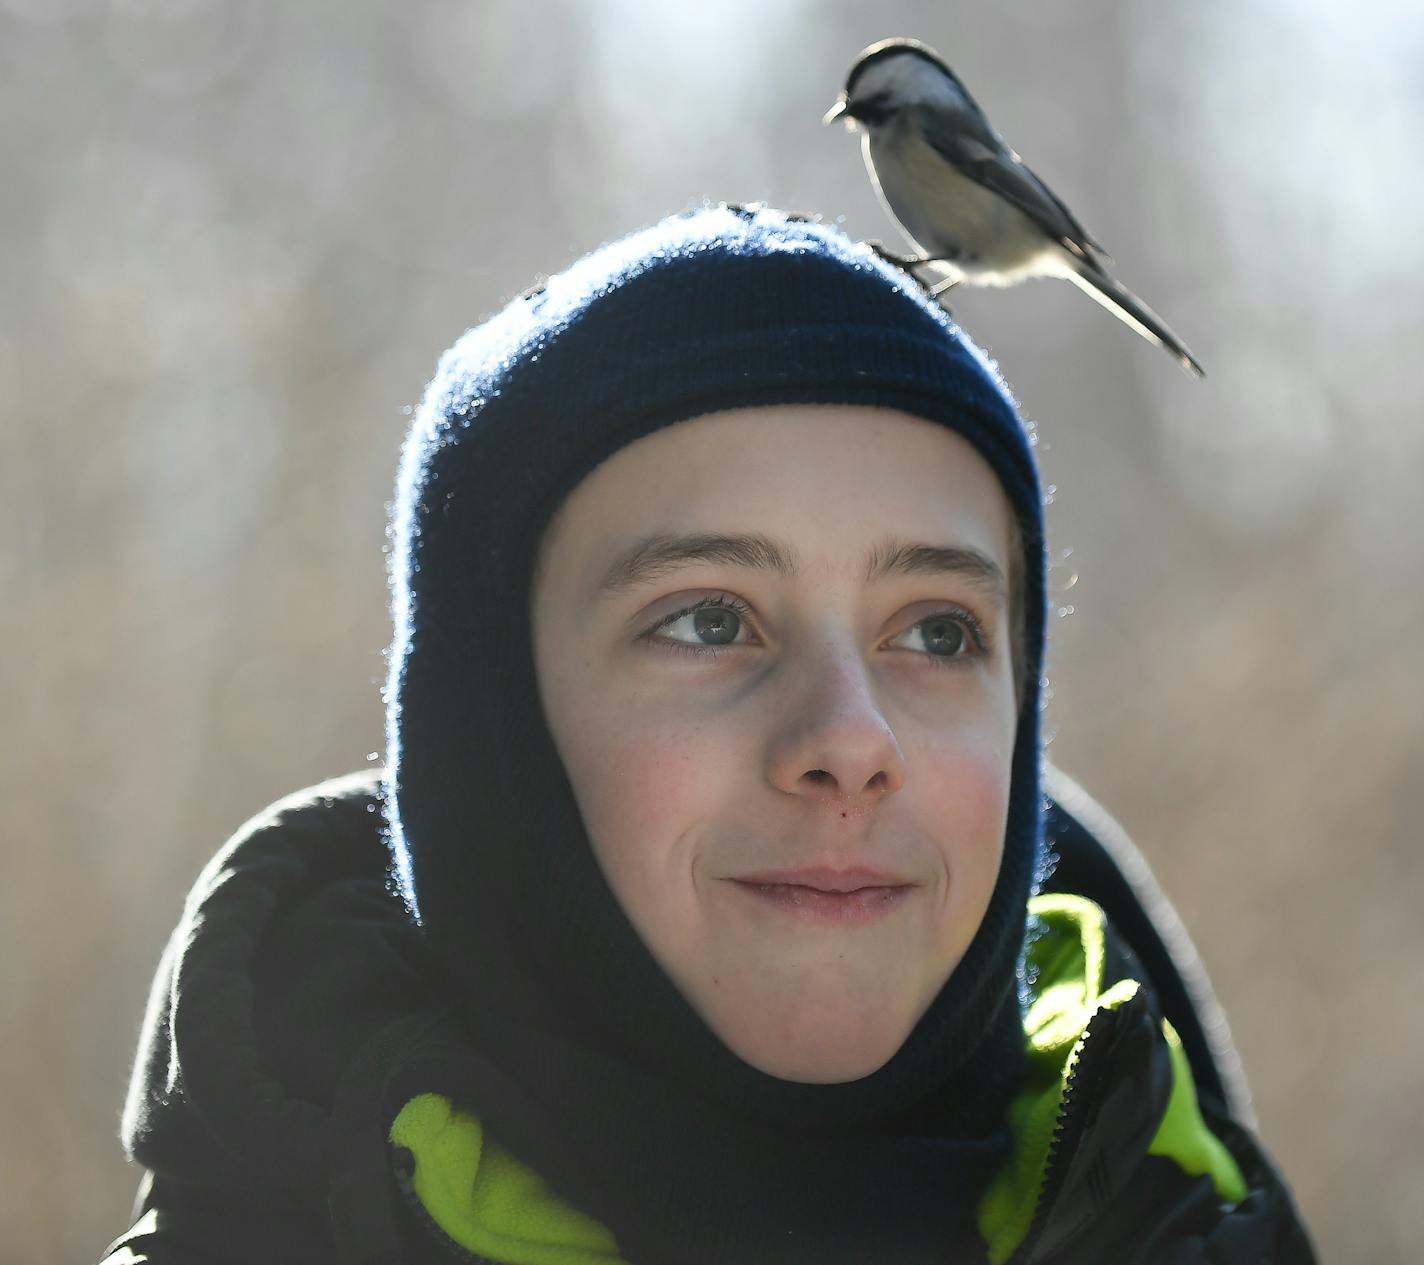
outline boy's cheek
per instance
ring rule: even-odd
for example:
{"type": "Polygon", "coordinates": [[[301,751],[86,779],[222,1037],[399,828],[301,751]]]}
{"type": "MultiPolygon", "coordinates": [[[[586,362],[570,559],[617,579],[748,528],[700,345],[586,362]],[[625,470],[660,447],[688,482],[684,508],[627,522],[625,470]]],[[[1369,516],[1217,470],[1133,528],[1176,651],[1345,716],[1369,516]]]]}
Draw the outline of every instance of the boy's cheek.
{"type": "Polygon", "coordinates": [[[736,744],[717,740],[698,728],[680,725],[657,728],[626,715],[622,722],[601,735],[602,740],[588,746],[572,768],[576,793],[590,833],[598,843],[625,851],[672,847],[715,813],[717,804],[727,802],[736,744]]]}
{"type": "Polygon", "coordinates": [[[937,839],[951,883],[949,898],[956,910],[955,925],[945,929],[949,939],[967,939],[977,927],[995,883],[1002,858],[1010,792],[1011,755],[987,736],[983,741],[955,744],[937,750],[930,766],[911,770],[904,790],[908,790],[917,772],[922,792],[914,806],[925,829],[937,839]]]}
{"type": "Polygon", "coordinates": [[[941,737],[914,749],[907,761],[907,778],[903,789],[946,815],[945,819],[979,827],[997,822],[1000,834],[1007,815],[1012,769],[1012,735],[987,728],[941,737]]]}

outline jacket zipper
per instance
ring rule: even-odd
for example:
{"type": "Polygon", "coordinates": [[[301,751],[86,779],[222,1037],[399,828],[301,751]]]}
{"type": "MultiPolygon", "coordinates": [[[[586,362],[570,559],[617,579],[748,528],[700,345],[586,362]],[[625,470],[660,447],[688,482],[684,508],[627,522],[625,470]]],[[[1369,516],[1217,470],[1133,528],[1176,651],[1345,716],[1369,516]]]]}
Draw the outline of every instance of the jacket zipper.
{"type": "Polygon", "coordinates": [[[426,1208],[415,1189],[413,1182],[414,1162],[409,1151],[399,1147],[394,1167],[395,1179],[408,1213],[427,1233],[444,1254],[467,1265],[502,1265],[489,1258],[479,1255],[456,1241],[443,1229],[426,1208]]]}
{"type": "Polygon", "coordinates": [[[1128,1002],[1121,1007],[1101,1011],[1090,1020],[1077,1058],[1065,1084],[1063,1098],[1050,1143],[1046,1170],[1032,1221],[1024,1240],[1009,1259],[1008,1265],[1028,1265],[1054,1211],[1092,1115],[1092,1109],[1112,1060],[1116,1044],[1113,1039],[1128,1002]]]}

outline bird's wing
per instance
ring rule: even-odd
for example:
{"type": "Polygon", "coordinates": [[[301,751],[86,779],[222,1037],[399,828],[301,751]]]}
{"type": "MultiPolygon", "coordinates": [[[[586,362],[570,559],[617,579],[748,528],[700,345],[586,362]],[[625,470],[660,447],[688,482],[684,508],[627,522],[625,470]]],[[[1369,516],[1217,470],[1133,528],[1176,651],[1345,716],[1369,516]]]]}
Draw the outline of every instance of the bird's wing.
{"type": "Polygon", "coordinates": [[[937,153],[963,175],[1010,202],[1075,255],[1086,260],[1107,256],[1102,247],[1092,238],[1063,202],[983,123],[960,114],[952,124],[921,111],[919,123],[926,140],[937,153]]]}

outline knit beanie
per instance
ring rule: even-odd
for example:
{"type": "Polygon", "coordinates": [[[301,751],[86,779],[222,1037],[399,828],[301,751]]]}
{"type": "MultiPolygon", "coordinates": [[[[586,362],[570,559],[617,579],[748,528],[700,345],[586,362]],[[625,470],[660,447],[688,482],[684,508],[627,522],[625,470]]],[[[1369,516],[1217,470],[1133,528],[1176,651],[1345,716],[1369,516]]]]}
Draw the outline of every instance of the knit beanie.
{"type": "MultiPolygon", "coordinates": [[[[696,1100],[759,1130],[941,1132],[982,1139],[994,1133],[1019,1074],[1022,1040],[1017,979],[1029,897],[1042,851],[1039,712],[1045,600],[1042,501],[1030,433],[993,365],[913,279],[830,226],[775,212],[722,206],[677,216],[596,250],[467,333],[445,354],[416,414],[403,452],[389,536],[394,633],[387,685],[387,802],[393,874],[429,945],[464,993],[472,1041],[518,1084],[533,1113],[575,1114],[587,1110],[568,1083],[585,1052],[601,1066],[635,1070],[628,1093],[655,1081],[659,1103],[696,1100]],[[854,404],[894,409],[947,426],[970,442],[994,471],[1017,518],[1023,543],[1020,705],[1003,861],[984,919],[959,966],[897,1054],[876,1073],[846,1084],[801,1084],[776,1079],[743,1063],[705,1027],[640,941],[598,867],[539,701],[530,628],[531,581],[543,531],[567,494],[611,453],[659,428],[721,410],[785,404],[854,404]]],[[[615,1220],[621,1205],[591,1176],[552,1142],[529,1141],[525,1155],[615,1220]]],[[[505,1133],[540,1130],[515,1114],[504,1117],[505,1133]]],[[[473,1104],[499,1129],[501,1102],[473,1104]]],[[[678,1179],[650,1169],[649,1182],[678,1179]]]]}

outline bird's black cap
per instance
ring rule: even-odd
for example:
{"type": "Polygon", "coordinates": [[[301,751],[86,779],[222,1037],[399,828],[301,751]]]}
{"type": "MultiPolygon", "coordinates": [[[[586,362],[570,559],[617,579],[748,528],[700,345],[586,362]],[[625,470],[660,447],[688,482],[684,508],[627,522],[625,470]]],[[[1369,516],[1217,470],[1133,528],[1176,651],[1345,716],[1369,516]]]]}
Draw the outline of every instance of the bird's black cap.
{"type": "Polygon", "coordinates": [[[939,69],[958,84],[958,79],[939,55],[927,45],[913,38],[896,37],[882,40],[872,44],[863,50],[849,71],[844,90],[844,96],[848,99],[852,96],[856,82],[870,66],[899,54],[908,54],[916,56],[939,69]]]}

